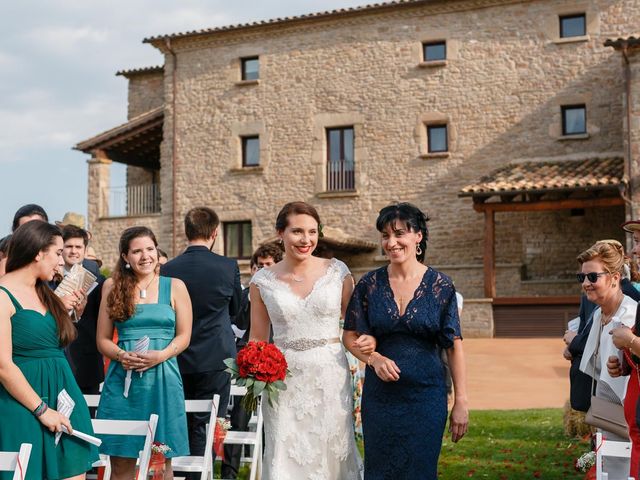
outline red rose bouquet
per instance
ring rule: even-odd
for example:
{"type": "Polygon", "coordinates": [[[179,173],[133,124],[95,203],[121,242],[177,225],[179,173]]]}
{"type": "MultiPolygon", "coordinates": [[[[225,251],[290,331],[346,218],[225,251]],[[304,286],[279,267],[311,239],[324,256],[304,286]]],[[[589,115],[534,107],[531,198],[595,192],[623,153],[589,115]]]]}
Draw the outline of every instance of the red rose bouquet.
{"type": "Polygon", "coordinates": [[[257,400],[263,391],[267,392],[269,403],[273,406],[278,401],[279,390],[286,390],[285,379],[288,373],[288,366],[284,355],[275,345],[264,342],[251,341],[237,353],[237,359],[227,358],[224,362],[227,367],[226,371],[236,380],[236,385],[247,387],[247,392],[242,401],[242,405],[248,413],[257,409],[257,400]]]}

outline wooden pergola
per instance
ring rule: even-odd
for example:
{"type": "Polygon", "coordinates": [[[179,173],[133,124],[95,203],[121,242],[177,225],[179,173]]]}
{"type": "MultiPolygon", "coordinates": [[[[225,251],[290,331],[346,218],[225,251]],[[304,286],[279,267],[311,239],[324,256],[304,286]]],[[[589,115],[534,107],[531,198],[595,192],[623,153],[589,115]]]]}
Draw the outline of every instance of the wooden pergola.
{"type": "Polygon", "coordinates": [[[496,298],[495,212],[549,211],[558,210],[595,208],[621,206],[625,204],[624,195],[626,182],[623,176],[623,158],[597,159],[513,163],[492,172],[475,183],[464,187],[459,194],[460,197],[472,197],[474,210],[484,214],[484,243],[483,248],[484,292],[486,298],[496,298]]]}

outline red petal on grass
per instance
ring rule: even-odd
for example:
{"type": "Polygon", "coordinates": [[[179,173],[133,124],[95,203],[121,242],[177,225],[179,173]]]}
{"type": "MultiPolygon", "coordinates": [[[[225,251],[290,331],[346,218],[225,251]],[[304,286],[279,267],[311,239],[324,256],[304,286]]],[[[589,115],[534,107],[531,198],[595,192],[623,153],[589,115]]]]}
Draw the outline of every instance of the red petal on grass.
{"type": "Polygon", "coordinates": [[[535,471],[534,473],[533,471],[533,476],[536,478],[541,478],[541,472],[539,471],[535,471]]]}
{"type": "Polygon", "coordinates": [[[467,472],[467,477],[471,477],[474,476],[475,472],[476,472],[475,469],[472,469],[467,472]]]}

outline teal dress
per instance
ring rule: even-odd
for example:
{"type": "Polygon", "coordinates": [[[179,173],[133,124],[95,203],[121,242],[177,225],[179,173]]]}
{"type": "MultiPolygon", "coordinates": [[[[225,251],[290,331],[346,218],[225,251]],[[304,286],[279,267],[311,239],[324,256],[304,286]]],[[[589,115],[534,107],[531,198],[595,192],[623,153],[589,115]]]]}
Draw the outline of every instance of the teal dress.
{"type": "MultiPolygon", "coordinates": [[[[171,450],[164,456],[169,457],[189,455],[189,449],[183,387],[176,358],[173,357],[142,373],[133,372],[128,398],[123,395],[126,372],[120,362],[112,361],[107,372],[98,408],[97,418],[102,419],[137,420],[148,420],[151,414],[157,414],[159,418],[155,441],[169,446],[171,450]]],[[[138,304],[134,315],[125,321],[115,323],[118,333],[118,346],[125,351],[133,351],[136,341],[146,335],[150,338],[149,350],[163,350],[175,338],[176,314],[171,305],[171,279],[167,277],[159,277],[159,296],[157,304],[138,304]]],[[[137,458],[144,445],[144,437],[111,435],[101,435],[103,442],[99,452],[112,456],[131,458],[137,458]]]]}
{"type": "MultiPolygon", "coordinates": [[[[75,402],[75,407],[70,418],[73,428],[92,435],[93,431],[88,409],[83,396],[75,380],[63,350],[60,346],[57,325],[54,317],[48,311],[44,316],[35,310],[24,309],[6,288],[0,287],[9,297],[17,311],[11,318],[12,338],[12,359],[36,393],[51,407],[55,409],[59,392],[64,388],[75,402]]],[[[2,420],[0,427],[0,451],[18,451],[22,443],[32,443],[32,450],[25,480],[57,480],[81,474],[91,469],[91,464],[98,459],[97,448],[75,437],[63,434],[57,447],[54,442],[55,435],[45,428],[31,412],[21,404],[0,384],[0,413],[2,420]]],[[[0,480],[12,480],[13,473],[3,471],[0,475],[0,480]]]]}

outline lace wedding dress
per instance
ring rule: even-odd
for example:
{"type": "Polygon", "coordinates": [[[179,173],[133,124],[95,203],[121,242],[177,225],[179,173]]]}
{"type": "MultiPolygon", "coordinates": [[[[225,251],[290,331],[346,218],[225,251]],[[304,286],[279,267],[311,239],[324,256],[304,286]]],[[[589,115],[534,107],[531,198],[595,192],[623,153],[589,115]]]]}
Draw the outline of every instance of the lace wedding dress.
{"type": "Polygon", "coordinates": [[[348,362],[342,345],[339,341],[340,327],[342,284],[349,271],[345,264],[332,258],[325,274],[317,280],[311,292],[304,298],[298,296],[270,270],[262,269],[255,274],[251,281],[259,290],[273,326],[274,342],[285,354],[291,374],[286,380],[287,390],[281,392],[277,403],[273,408],[265,401],[263,407],[266,440],[265,445],[263,478],[267,480],[360,480],[362,476],[362,461],[355,445],[352,409],[352,389],[348,362]]]}

